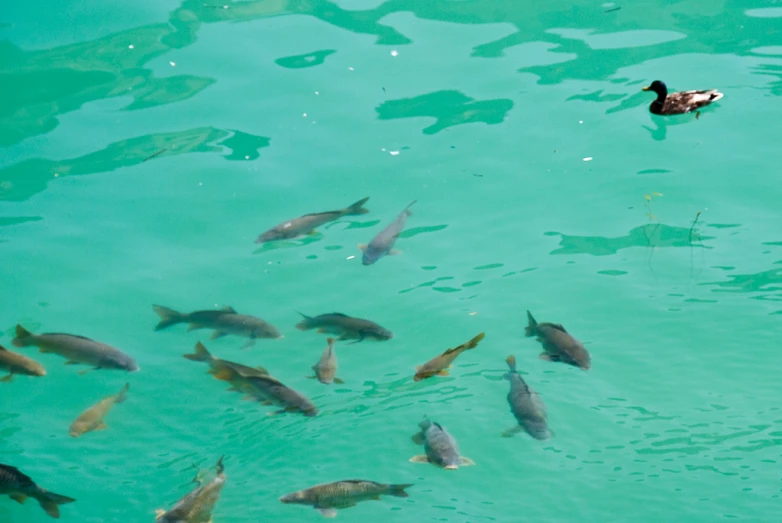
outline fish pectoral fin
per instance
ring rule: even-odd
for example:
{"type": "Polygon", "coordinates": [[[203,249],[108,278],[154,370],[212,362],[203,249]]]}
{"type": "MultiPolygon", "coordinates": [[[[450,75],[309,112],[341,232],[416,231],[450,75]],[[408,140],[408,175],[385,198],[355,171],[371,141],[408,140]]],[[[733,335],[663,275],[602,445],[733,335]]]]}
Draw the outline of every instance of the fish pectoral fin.
{"type": "Polygon", "coordinates": [[[239,348],[243,349],[248,349],[254,346],[256,340],[254,339],[255,338],[251,339],[246,343],[239,348]]]}
{"type": "Polygon", "coordinates": [[[79,375],[84,375],[90,371],[98,369],[100,367],[96,367],[92,368],[84,369],[76,373],[79,375]]]}
{"type": "Polygon", "coordinates": [[[210,337],[210,340],[213,340],[226,336],[228,333],[217,330],[215,330],[210,337]]]}
{"type": "Polygon", "coordinates": [[[255,401],[256,399],[256,397],[251,394],[248,394],[244,396],[243,395],[242,400],[247,401],[255,401]]]}
{"type": "Polygon", "coordinates": [[[397,255],[401,255],[403,251],[402,251],[398,249],[393,249],[388,252],[388,255],[394,256],[397,255]]]}
{"type": "Polygon", "coordinates": [[[42,353],[47,353],[51,352],[51,351],[43,347],[39,347],[39,352],[42,353]]]}
{"type": "Polygon", "coordinates": [[[411,457],[408,462],[415,463],[430,463],[429,458],[425,455],[418,455],[411,457]]]}
{"type": "Polygon", "coordinates": [[[25,495],[20,493],[12,493],[14,494],[9,494],[9,497],[20,504],[23,504],[25,500],[29,497],[25,495]]]}
{"type": "Polygon", "coordinates": [[[469,458],[463,457],[463,455],[460,459],[460,465],[463,466],[474,466],[475,462],[469,458]]]}
{"type": "Polygon", "coordinates": [[[321,334],[328,333],[327,329],[322,327],[317,329],[316,328],[316,332],[321,334]]]}
{"type": "Polygon", "coordinates": [[[416,432],[411,438],[414,443],[418,445],[423,445],[425,442],[425,436],[423,432],[416,432]]]}
{"type": "Polygon", "coordinates": [[[364,250],[365,252],[368,247],[367,244],[358,244],[358,248],[363,252],[364,250]]]}
{"type": "Polygon", "coordinates": [[[95,426],[94,430],[97,431],[104,430],[108,428],[107,424],[105,422],[101,421],[95,426]]]}
{"type": "Polygon", "coordinates": [[[561,361],[561,360],[560,356],[552,354],[545,352],[544,352],[539,355],[539,359],[552,362],[557,362],[561,361]]]}
{"type": "Polygon", "coordinates": [[[442,369],[436,373],[436,375],[441,376],[449,376],[449,371],[446,369],[442,369]]]}
{"type": "Polygon", "coordinates": [[[165,510],[161,509],[157,509],[155,512],[156,516],[155,517],[156,520],[160,519],[166,512],[165,510]]]}
{"type": "Polygon", "coordinates": [[[261,402],[261,405],[268,406],[270,406],[274,404],[269,400],[265,400],[261,402]]]}
{"type": "Polygon", "coordinates": [[[333,382],[339,384],[344,384],[345,382],[341,378],[335,377],[334,376],[333,382]]]}
{"type": "Polygon", "coordinates": [[[0,378],[0,382],[2,382],[7,383],[12,381],[13,379],[13,373],[9,373],[8,375],[3,377],[4,378],[0,378]]]}
{"type": "Polygon", "coordinates": [[[519,425],[518,425],[501,433],[502,437],[506,437],[507,438],[512,437],[517,434],[523,431],[523,427],[519,425]]]}
{"type": "Polygon", "coordinates": [[[334,518],[338,515],[336,509],[332,508],[322,507],[315,507],[315,508],[323,517],[328,518],[334,518]]]}
{"type": "Polygon", "coordinates": [[[310,379],[317,379],[317,376],[305,376],[305,378],[310,379]]]}
{"type": "Polygon", "coordinates": [[[188,332],[205,328],[205,327],[206,326],[193,323],[191,323],[188,328],[187,330],[188,332]]]}
{"type": "Polygon", "coordinates": [[[226,381],[230,381],[231,378],[233,374],[230,370],[226,369],[222,369],[213,373],[213,375],[216,379],[226,381]]]}

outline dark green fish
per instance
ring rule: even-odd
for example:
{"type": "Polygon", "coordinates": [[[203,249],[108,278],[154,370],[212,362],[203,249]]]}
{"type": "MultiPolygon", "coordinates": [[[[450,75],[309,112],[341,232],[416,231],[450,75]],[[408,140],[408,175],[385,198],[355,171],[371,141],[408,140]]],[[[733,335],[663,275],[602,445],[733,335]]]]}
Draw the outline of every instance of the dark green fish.
{"type": "Polygon", "coordinates": [[[549,323],[538,323],[533,317],[527,310],[529,324],[526,328],[526,337],[536,336],[538,341],[543,345],[544,352],[539,357],[548,361],[561,362],[578,367],[584,370],[589,370],[591,366],[591,359],[590,355],[581,342],[569,334],[562,325],[549,323]]]}
{"type": "Polygon", "coordinates": [[[223,458],[221,457],[216,466],[217,472],[216,477],[209,482],[193,490],[185,496],[169,511],[157,510],[156,523],[212,523],[212,513],[227,479],[223,465],[223,458]]]}
{"type": "Polygon", "coordinates": [[[257,239],[255,243],[262,243],[272,241],[296,238],[300,236],[312,233],[316,228],[324,224],[338,219],[347,215],[360,215],[370,212],[362,206],[368,201],[369,196],[359,201],[342,210],[308,214],[282,223],[261,234],[257,239]]]}
{"type": "Polygon", "coordinates": [[[0,464],[0,495],[7,495],[19,503],[23,503],[29,497],[37,500],[40,505],[47,514],[53,518],[60,518],[59,505],[70,503],[75,501],[75,499],[50,492],[38,486],[31,478],[24,474],[16,468],[8,465],[0,464]]]}
{"type": "Polygon", "coordinates": [[[511,410],[519,425],[503,433],[504,437],[509,437],[519,432],[524,431],[537,440],[545,440],[551,438],[551,433],[548,427],[546,409],[538,394],[530,387],[526,383],[516,369],[516,362],[515,357],[511,355],[506,360],[510,370],[503,376],[510,381],[510,391],[507,397],[511,410]]]}
{"type": "Polygon", "coordinates": [[[186,323],[190,324],[188,331],[206,328],[215,330],[209,339],[216,339],[230,334],[251,339],[243,348],[252,346],[256,339],[266,338],[279,339],[284,338],[277,328],[262,319],[248,315],[238,314],[234,308],[229,306],[219,310],[203,310],[185,314],[160,305],[153,305],[154,311],[160,316],[161,320],[155,327],[156,331],[164,329],[180,323],[186,323]]]}
{"type": "Polygon", "coordinates": [[[286,412],[298,412],[312,418],[318,414],[318,410],[308,398],[283,384],[278,380],[268,375],[246,377],[247,381],[254,389],[254,394],[263,399],[262,404],[281,406],[281,410],[269,414],[276,414],[286,412]]]}
{"type": "Polygon", "coordinates": [[[381,495],[388,495],[398,497],[409,497],[405,490],[413,484],[388,485],[366,480],[345,480],[331,483],[318,485],[310,488],[285,495],[280,498],[281,502],[287,504],[311,505],[325,517],[332,518],[337,516],[336,509],[342,509],[355,506],[359,502],[373,500],[379,500],[381,495]]]}
{"type": "Polygon", "coordinates": [[[374,237],[368,245],[361,244],[359,247],[363,252],[362,261],[363,265],[369,265],[373,264],[386,255],[393,255],[401,253],[393,249],[395,243],[399,235],[403,231],[407,217],[413,213],[408,209],[417,201],[413,201],[399,214],[395,220],[374,237]]]}
{"type": "Polygon", "coordinates": [[[118,349],[85,337],[60,333],[49,333],[34,335],[20,325],[16,325],[16,336],[12,341],[13,345],[17,347],[37,346],[41,353],[55,353],[67,359],[66,364],[83,364],[92,365],[96,369],[117,369],[131,372],[140,370],[133,358],[118,349]]]}
{"type": "Polygon", "coordinates": [[[339,336],[338,340],[356,340],[356,343],[366,339],[370,339],[380,341],[388,340],[394,337],[392,332],[369,320],[351,317],[341,313],[332,313],[324,314],[314,317],[310,317],[302,313],[298,313],[305,318],[295,326],[299,329],[304,330],[317,329],[317,332],[331,334],[339,336]]]}
{"type": "Polygon", "coordinates": [[[449,470],[457,470],[459,465],[466,466],[475,464],[471,459],[461,456],[456,440],[439,424],[426,419],[419,423],[421,430],[413,436],[413,442],[424,445],[425,455],[417,455],[410,459],[410,462],[417,463],[430,463],[449,470]]]}
{"type": "Polygon", "coordinates": [[[10,373],[6,376],[0,378],[0,382],[10,382],[15,374],[34,376],[45,376],[46,372],[43,366],[37,362],[21,354],[8,350],[0,345],[0,370],[5,370],[10,373]]]}

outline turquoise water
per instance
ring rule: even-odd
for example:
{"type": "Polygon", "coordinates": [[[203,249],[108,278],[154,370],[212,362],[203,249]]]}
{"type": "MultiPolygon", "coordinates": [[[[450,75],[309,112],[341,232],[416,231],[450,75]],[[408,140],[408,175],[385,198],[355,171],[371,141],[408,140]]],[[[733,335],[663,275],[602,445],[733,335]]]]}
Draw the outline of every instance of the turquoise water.
{"type": "MultiPolygon", "coordinates": [[[[776,520],[779,512],[781,423],[778,379],[782,255],[779,124],[782,113],[782,8],[777,1],[588,2],[450,1],[119,1],[11,3],[0,10],[0,226],[2,346],[10,347],[17,322],[34,331],[77,333],[120,347],[138,360],[141,372],[92,371],[83,375],[56,356],[18,348],[45,365],[48,376],[1,383],[0,462],[17,466],[44,487],[78,500],[62,507],[63,522],[145,522],[192,489],[193,465],[209,467],[224,453],[228,480],[213,521],[320,521],[317,511],[279,503],[279,496],[318,483],[353,478],[414,484],[407,499],[388,498],[339,512],[339,521],[537,521],[548,522],[776,520]],[[266,368],[319,406],[320,416],[265,415],[271,410],[228,391],[199,364],[181,358],[200,339],[218,357],[266,368]],[[336,311],[374,320],[396,333],[392,341],[336,346],[344,385],[326,386],[306,378],[325,346],[325,336],[296,330],[297,309],[310,315],[336,311]],[[154,333],[156,302],[184,311],[231,306],[277,325],[286,337],[242,349],[245,340],[177,327],[154,333]],[[500,437],[514,422],[505,399],[504,360],[511,353],[548,407],[552,440],[500,437]],[[540,320],[563,323],[593,354],[591,371],[538,360],[540,345],[523,335],[526,308],[540,320]],[[477,465],[452,472],[407,461],[422,450],[409,440],[423,414],[446,426],[477,465]],[[264,229],[303,214],[341,208],[367,195],[370,214],[343,218],[305,239],[258,246],[253,241],[264,229]],[[639,89],[660,78],[675,90],[718,88],[726,97],[700,114],[663,118],[648,113],[653,96],[639,89]],[[368,242],[412,200],[418,200],[397,247],[404,252],[364,268],[356,244],[368,242]],[[85,409],[130,381],[129,398],[106,417],[108,429],[72,439],[67,427],[85,409]],[[458,358],[450,376],[413,383],[414,366],[485,331],[483,344],[458,358]]],[[[34,501],[20,505],[0,496],[0,522],[50,522],[34,501]]]]}

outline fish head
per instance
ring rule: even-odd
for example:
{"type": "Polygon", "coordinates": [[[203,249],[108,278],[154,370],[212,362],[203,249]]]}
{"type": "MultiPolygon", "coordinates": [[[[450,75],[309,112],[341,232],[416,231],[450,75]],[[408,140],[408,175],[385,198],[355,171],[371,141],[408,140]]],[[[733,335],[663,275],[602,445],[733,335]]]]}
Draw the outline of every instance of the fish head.
{"type": "Polygon", "coordinates": [[[97,366],[101,368],[125,370],[128,372],[134,372],[140,370],[140,368],[133,358],[125,354],[120,353],[118,354],[108,354],[103,357],[97,366]]]}
{"type": "Polygon", "coordinates": [[[419,426],[422,430],[423,431],[427,431],[429,428],[433,426],[433,422],[426,417],[421,421],[419,422],[419,426]]]}
{"type": "Polygon", "coordinates": [[[43,366],[36,362],[29,364],[27,369],[31,375],[40,376],[46,376],[47,372],[43,366]]]}
{"type": "Polygon", "coordinates": [[[261,243],[278,240],[286,239],[287,237],[284,230],[280,230],[277,226],[263,233],[257,238],[255,243],[261,243]]]}
{"type": "Polygon", "coordinates": [[[290,493],[279,498],[280,501],[285,504],[311,504],[312,501],[307,490],[290,493]]]}
{"type": "Polygon", "coordinates": [[[385,253],[380,250],[375,248],[371,244],[363,250],[362,261],[363,266],[369,265],[373,264],[379,260],[385,253]]]}
{"type": "Polygon", "coordinates": [[[456,463],[445,463],[443,467],[444,469],[449,470],[457,470],[458,468],[458,464],[456,463]]]}
{"type": "Polygon", "coordinates": [[[389,331],[389,330],[382,327],[378,327],[370,332],[364,332],[365,336],[373,338],[380,341],[391,340],[394,336],[393,332],[389,331]]]}

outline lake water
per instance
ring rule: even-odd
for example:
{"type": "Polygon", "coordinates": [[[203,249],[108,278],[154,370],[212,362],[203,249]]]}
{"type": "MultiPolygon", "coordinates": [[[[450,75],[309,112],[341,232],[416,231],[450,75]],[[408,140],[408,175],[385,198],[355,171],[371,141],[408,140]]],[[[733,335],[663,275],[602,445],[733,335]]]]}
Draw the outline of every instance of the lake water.
{"type": "MultiPolygon", "coordinates": [[[[15,348],[45,365],[49,375],[0,383],[0,462],[18,467],[46,489],[78,499],[62,508],[62,522],[150,522],[193,487],[194,466],[208,468],[223,454],[228,479],[213,522],[322,521],[316,510],[279,503],[279,496],[320,483],[355,478],[414,484],[407,499],[388,497],[339,512],[340,522],[664,522],[769,521],[779,519],[782,429],[779,380],[782,267],[780,121],[782,117],[782,5],[779,1],[553,2],[438,0],[80,1],[9,2],[0,12],[0,344],[10,349],[15,327],[83,335],[121,348],[138,360],[141,372],[93,371],[83,374],[56,355],[15,348]],[[183,359],[199,339],[218,357],[268,369],[275,377],[309,397],[321,411],[317,417],[266,414],[274,409],[246,400],[206,373],[208,366],[183,359]],[[336,344],[343,386],[306,379],[325,346],[325,335],[297,330],[298,314],[339,312],[376,321],[394,332],[392,341],[336,344]],[[230,306],[276,325],[286,337],[241,348],[246,340],[178,326],[155,333],[154,303],[186,312],[230,306]],[[499,436],[515,424],[506,400],[505,359],[510,353],[548,407],[551,440],[499,436]],[[591,371],[540,360],[540,344],[524,335],[527,308],[540,320],[561,323],[592,352],[591,371]],[[424,414],[445,426],[476,465],[452,471],[407,461],[423,451],[410,440],[424,414]],[[648,113],[653,95],[640,89],[659,78],[673,90],[718,88],[725,98],[696,116],[660,117],[648,113]],[[257,235],[288,218],[341,208],[368,195],[370,214],[343,217],[303,239],[255,245],[257,235]],[[396,247],[403,253],[363,267],[360,249],[412,200],[418,200],[396,247]],[[129,383],[129,398],[106,416],[107,429],[71,439],[67,428],[80,412],[129,383]],[[415,366],[485,331],[481,346],[457,358],[450,375],[414,383],[415,366]]],[[[22,506],[0,495],[0,522],[37,523],[51,520],[32,499],[22,506]]]]}

